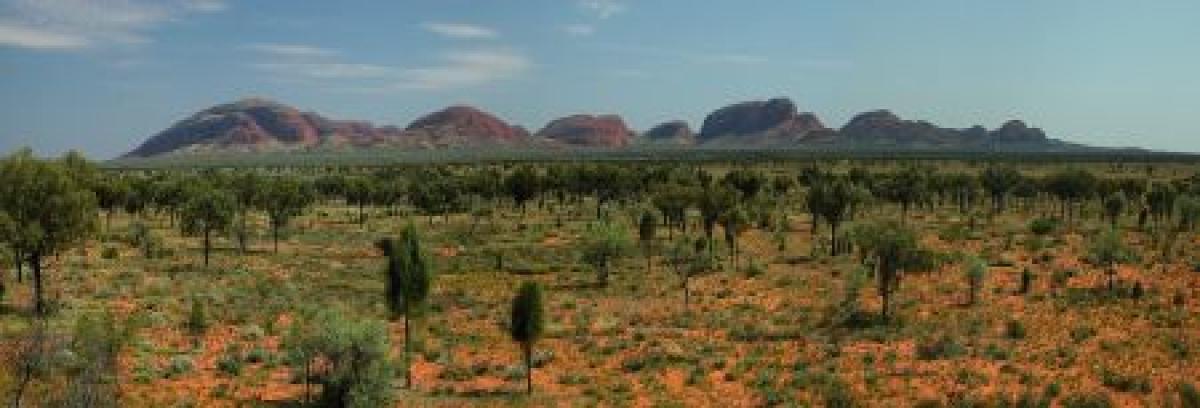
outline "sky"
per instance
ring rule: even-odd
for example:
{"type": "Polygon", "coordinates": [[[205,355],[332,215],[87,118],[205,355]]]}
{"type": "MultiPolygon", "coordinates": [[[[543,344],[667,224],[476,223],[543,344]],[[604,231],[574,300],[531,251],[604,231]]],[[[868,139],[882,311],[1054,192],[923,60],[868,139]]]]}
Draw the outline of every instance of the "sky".
{"type": "Polygon", "coordinates": [[[1021,119],[1059,139],[1104,146],[1131,146],[1200,153],[1200,135],[1194,122],[1200,113],[1200,0],[1054,0],[741,0],[388,0],[0,0],[0,153],[27,146],[44,155],[75,149],[100,160],[127,152],[149,136],[206,107],[247,97],[265,97],[338,119],[360,119],[403,126],[423,114],[454,104],[472,104],[534,131],[553,119],[575,113],[616,113],[639,131],[668,120],[685,119],[695,128],[714,109],[736,102],[784,96],[835,128],[864,110],[889,109],[907,119],[928,120],[945,127],[998,126],[1008,119],[1021,119]]]}

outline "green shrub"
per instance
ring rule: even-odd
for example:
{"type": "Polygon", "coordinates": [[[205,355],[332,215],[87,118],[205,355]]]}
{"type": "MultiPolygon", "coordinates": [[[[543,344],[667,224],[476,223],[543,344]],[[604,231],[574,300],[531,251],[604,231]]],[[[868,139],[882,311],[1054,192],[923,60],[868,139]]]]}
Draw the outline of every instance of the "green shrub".
{"type": "Polygon", "coordinates": [[[1093,327],[1081,325],[1071,329],[1070,336],[1075,343],[1080,343],[1089,339],[1097,334],[1097,330],[1093,327]]]}
{"type": "Polygon", "coordinates": [[[191,372],[194,370],[194,362],[190,357],[183,355],[177,355],[170,359],[163,373],[165,378],[175,378],[191,372]]]}
{"type": "Polygon", "coordinates": [[[1101,378],[1101,383],[1105,386],[1121,392],[1138,392],[1146,394],[1152,392],[1152,386],[1149,380],[1144,377],[1129,375],[1124,375],[1117,373],[1106,368],[1101,370],[1100,376],[1101,378]]]}
{"type": "Polygon", "coordinates": [[[950,359],[965,354],[965,348],[949,336],[943,336],[935,340],[926,340],[918,342],[916,352],[918,360],[929,360],[950,359]]]}
{"type": "Polygon", "coordinates": [[[101,256],[102,259],[111,260],[119,258],[119,251],[117,247],[111,246],[107,246],[102,249],[101,256]]]}
{"type": "Polygon", "coordinates": [[[746,276],[750,278],[757,277],[763,275],[766,271],[766,266],[759,262],[755,261],[752,262],[743,269],[746,276]]]}
{"type": "Polygon", "coordinates": [[[827,408],[851,408],[860,406],[847,384],[839,380],[832,380],[824,388],[823,392],[824,406],[827,408]]]}
{"type": "Polygon", "coordinates": [[[1026,330],[1023,324],[1018,320],[1014,319],[1010,319],[1006,324],[1005,329],[1005,336],[1010,339],[1014,340],[1018,340],[1026,338],[1026,330]]]}
{"type": "Polygon", "coordinates": [[[1179,407],[1184,408],[1200,408],[1200,390],[1197,390],[1196,386],[1191,383],[1185,382],[1181,382],[1176,387],[1176,393],[1179,400],[1179,407]]]}
{"type": "Polygon", "coordinates": [[[392,397],[392,381],[395,371],[388,359],[389,349],[386,327],[380,322],[371,320],[359,321],[348,319],[340,313],[332,311],[321,311],[304,323],[294,323],[284,342],[288,351],[290,364],[308,367],[320,360],[324,369],[313,374],[313,381],[320,385],[321,392],[317,399],[318,406],[372,407],[390,405],[392,397]]]}
{"type": "Polygon", "coordinates": [[[231,377],[235,377],[240,376],[243,366],[243,362],[239,353],[235,352],[234,353],[226,352],[216,362],[217,369],[222,373],[231,377]]]}
{"type": "Polygon", "coordinates": [[[1037,218],[1030,222],[1029,229],[1031,233],[1040,236],[1048,235],[1056,231],[1059,227],[1060,223],[1058,219],[1054,218],[1037,218]]]}

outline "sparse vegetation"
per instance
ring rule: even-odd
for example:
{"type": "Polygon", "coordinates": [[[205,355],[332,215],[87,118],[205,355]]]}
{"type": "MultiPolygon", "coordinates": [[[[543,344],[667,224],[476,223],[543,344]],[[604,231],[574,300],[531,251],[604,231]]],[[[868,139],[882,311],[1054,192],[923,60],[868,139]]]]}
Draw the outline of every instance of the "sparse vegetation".
{"type": "MultiPolygon", "coordinates": [[[[80,163],[12,156],[2,166],[6,171],[38,161],[65,187],[58,193],[87,204],[90,194],[103,203],[82,206],[77,234],[63,240],[41,263],[56,273],[44,276],[40,289],[17,268],[31,268],[29,246],[1,234],[0,322],[1,396],[21,395],[23,406],[59,406],[59,399],[101,395],[120,399],[119,406],[237,406],[262,402],[308,406],[474,405],[704,405],[709,401],[768,406],[1115,406],[1134,400],[1153,406],[1195,406],[1194,370],[1195,258],[1185,208],[1195,182],[1187,165],[1164,165],[1146,181],[1101,164],[823,161],[810,163],[487,163],[373,168],[110,171],[89,175],[80,163]],[[1136,229],[1132,218],[1143,205],[1167,208],[1171,208],[1136,229]],[[1159,257],[1166,231],[1176,231],[1175,257],[1159,257]],[[247,172],[255,172],[259,194],[238,197],[247,172]],[[255,249],[255,231],[273,235],[272,248],[255,249]],[[948,396],[921,395],[914,387],[959,390],[948,396]],[[1150,182],[1145,192],[1123,187],[1127,178],[1150,182]],[[1125,201],[1119,213],[1109,203],[1119,190],[1125,201]],[[34,319],[38,296],[48,312],[34,319]]],[[[6,203],[0,221],[7,233],[20,224],[6,203]]]]}

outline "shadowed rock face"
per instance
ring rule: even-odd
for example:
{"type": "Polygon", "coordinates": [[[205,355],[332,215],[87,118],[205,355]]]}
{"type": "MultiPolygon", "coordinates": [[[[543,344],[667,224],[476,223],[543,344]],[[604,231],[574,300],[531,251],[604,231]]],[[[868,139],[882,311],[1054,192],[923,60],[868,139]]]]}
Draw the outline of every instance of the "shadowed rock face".
{"type": "Polygon", "coordinates": [[[1003,147],[1007,145],[1021,145],[1026,146],[1049,143],[1050,141],[1040,129],[1030,128],[1020,121],[1009,121],[997,130],[989,131],[981,126],[975,126],[965,129],[940,128],[928,122],[904,120],[888,110],[878,110],[860,114],[851,119],[839,132],[839,142],[866,145],[891,145],[905,147],[931,147],[973,149],[988,147],[1003,147]]]}
{"type": "Polygon", "coordinates": [[[997,143],[1032,143],[1045,142],[1048,138],[1041,129],[1028,127],[1023,121],[1017,120],[1012,120],[1005,123],[1003,126],[989,134],[992,142],[997,143]]]}
{"type": "Polygon", "coordinates": [[[226,146],[232,145],[259,146],[277,143],[314,143],[320,138],[317,128],[304,114],[293,108],[262,99],[246,99],[234,103],[215,106],[195,114],[152,137],[132,152],[131,156],[150,156],[173,151],[198,144],[226,146]]]}
{"type": "Polygon", "coordinates": [[[764,101],[754,101],[735,104],[717,110],[705,117],[698,140],[699,143],[708,143],[718,139],[728,139],[726,143],[739,143],[760,144],[766,142],[794,142],[803,139],[808,133],[826,129],[820,120],[812,113],[800,113],[792,101],[785,98],[777,98],[764,101]]]}
{"type": "Polygon", "coordinates": [[[607,148],[626,147],[631,143],[634,134],[620,117],[615,115],[603,115],[597,116],[580,114],[566,117],[552,121],[536,134],[539,137],[572,146],[589,147],[603,147],[607,148]]]}
{"type": "Polygon", "coordinates": [[[885,110],[878,110],[860,114],[851,119],[840,131],[840,137],[846,141],[854,143],[903,145],[957,143],[961,135],[955,130],[939,128],[928,122],[903,120],[892,112],[885,110]]]}
{"type": "Polygon", "coordinates": [[[687,123],[683,121],[670,121],[656,126],[643,134],[645,141],[649,143],[688,146],[696,144],[696,136],[687,123]]]}
{"type": "Polygon", "coordinates": [[[430,139],[429,142],[436,144],[471,145],[489,145],[522,143],[526,141],[529,135],[523,128],[512,126],[490,114],[469,106],[453,106],[427,115],[411,123],[405,130],[409,132],[416,132],[430,139]]]}

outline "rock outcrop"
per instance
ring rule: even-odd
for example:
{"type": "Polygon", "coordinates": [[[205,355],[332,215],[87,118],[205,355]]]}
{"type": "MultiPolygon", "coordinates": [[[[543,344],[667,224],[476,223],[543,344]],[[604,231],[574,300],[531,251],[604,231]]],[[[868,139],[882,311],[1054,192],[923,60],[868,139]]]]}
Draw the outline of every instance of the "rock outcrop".
{"type": "Polygon", "coordinates": [[[438,146],[475,146],[512,145],[528,142],[529,134],[523,128],[511,125],[491,114],[469,106],[454,106],[429,114],[412,122],[405,130],[423,142],[438,146]]]}
{"type": "MultiPolygon", "coordinates": [[[[580,114],[553,120],[532,137],[524,128],[510,124],[485,111],[469,106],[452,106],[420,117],[403,129],[392,126],[377,126],[365,121],[335,120],[265,99],[251,98],[209,108],[192,115],[156,134],[125,156],[146,157],[177,152],[250,152],[351,147],[366,148],[381,146],[404,149],[463,148],[510,146],[535,149],[572,147],[623,148],[633,144],[636,135],[619,116],[580,114]]],[[[655,126],[636,140],[641,144],[722,148],[789,148],[851,151],[855,150],[1020,151],[1060,152],[1096,150],[1050,138],[1043,131],[1018,120],[1009,121],[993,131],[980,126],[963,129],[942,128],[926,121],[904,119],[889,110],[868,111],[855,116],[838,130],[827,128],[815,114],[801,112],[789,98],[738,103],[721,108],[707,115],[698,135],[683,121],[672,121],[655,126]]]]}
{"type": "Polygon", "coordinates": [[[693,146],[696,142],[696,136],[686,121],[670,121],[658,125],[643,133],[642,138],[646,143],[660,145],[693,146]]]}
{"type": "Polygon", "coordinates": [[[535,135],[539,137],[551,141],[571,146],[583,147],[616,148],[629,146],[633,139],[634,134],[620,117],[615,115],[593,115],[579,114],[557,119],[548,124],[535,135]]]}
{"type": "Polygon", "coordinates": [[[798,143],[811,133],[827,129],[813,113],[801,113],[790,99],[776,98],[765,101],[754,101],[735,104],[714,111],[705,118],[698,139],[699,144],[708,144],[716,142],[728,145],[753,145],[798,143]]]}

